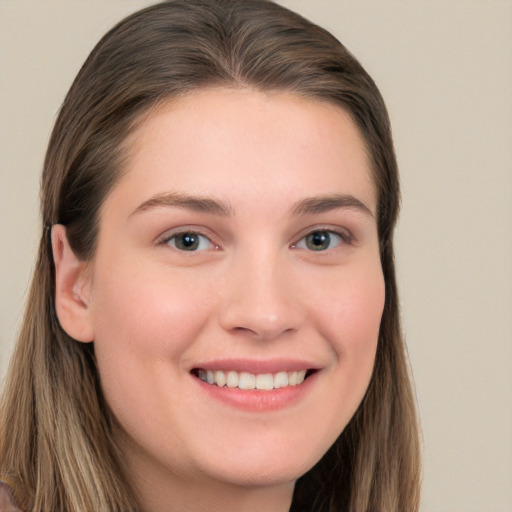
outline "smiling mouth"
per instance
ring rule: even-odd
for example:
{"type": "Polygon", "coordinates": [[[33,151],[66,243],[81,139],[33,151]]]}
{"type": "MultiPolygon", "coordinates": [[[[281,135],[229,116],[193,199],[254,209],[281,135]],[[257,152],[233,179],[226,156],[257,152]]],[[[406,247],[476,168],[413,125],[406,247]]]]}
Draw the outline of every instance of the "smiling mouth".
{"type": "Polygon", "coordinates": [[[265,373],[257,374],[246,372],[215,370],[215,371],[196,368],[191,373],[200,380],[211,385],[219,387],[235,388],[245,390],[256,390],[267,391],[282,388],[300,385],[317,370],[283,371],[275,373],[265,373]]]}

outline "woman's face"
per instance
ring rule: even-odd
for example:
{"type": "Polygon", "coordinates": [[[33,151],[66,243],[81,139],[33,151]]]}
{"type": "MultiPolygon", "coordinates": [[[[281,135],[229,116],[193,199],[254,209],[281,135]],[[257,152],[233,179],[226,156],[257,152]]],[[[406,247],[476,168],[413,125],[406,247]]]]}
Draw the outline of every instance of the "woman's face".
{"type": "Polygon", "coordinates": [[[384,302],[384,287],[376,223],[376,193],[361,137],[349,117],[340,108],[289,94],[266,94],[245,90],[219,88],[192,93],[152,114],[128,139],[127,170],[102,207],[97,251],[92,264],[88,302],[98,366],[105,397],[120,425],[127,465],[150,478],[165,475],[179,478],[260,486],[293,481],[315,464],[340,434],[361,402],[371,376],[384,302]]]}

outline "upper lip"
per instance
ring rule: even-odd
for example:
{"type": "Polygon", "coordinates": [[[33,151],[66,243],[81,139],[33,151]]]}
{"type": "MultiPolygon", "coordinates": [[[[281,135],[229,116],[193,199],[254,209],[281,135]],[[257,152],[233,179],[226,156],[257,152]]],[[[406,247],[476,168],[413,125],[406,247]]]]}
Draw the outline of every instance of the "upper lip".
{"type": "Polygon", "coordinates": [[[199,369],[215,371],[217,370],[226,371],[246,372],[255,374],[276,373],[282,371],[288,372],[306,370],[319,370],[320,366],[310,361],[295,359],[283,358],[285,359],[258,360],[250,359],[225,359],[211,360],[199,363],[193,366],[191,370],[195,370],[199,369]]]}

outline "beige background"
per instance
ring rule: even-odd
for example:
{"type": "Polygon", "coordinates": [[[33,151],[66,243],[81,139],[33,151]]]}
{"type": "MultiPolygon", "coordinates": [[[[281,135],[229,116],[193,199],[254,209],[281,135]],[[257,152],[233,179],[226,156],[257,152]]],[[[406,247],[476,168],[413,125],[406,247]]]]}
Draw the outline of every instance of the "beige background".
{"type": "MultiPolygon", "coordinates": [[[[512,2],[503,0],[289,0],[283,2],[330,29],[356,54],[379,85],[390,109],[403,184],[403,211],[397,237],[397,258],[405,329],[416,383],[424,435],[425,464],[422,512],[510,512],[512,508],[512,48],[512,2]]],[[[122,16],[152,2],[141,0],[0,0],[0,374],[4,376],[28,283],[38,236],[38,179],[49,133],[57,110],[77,70],[99,37],[122,16]]]]}

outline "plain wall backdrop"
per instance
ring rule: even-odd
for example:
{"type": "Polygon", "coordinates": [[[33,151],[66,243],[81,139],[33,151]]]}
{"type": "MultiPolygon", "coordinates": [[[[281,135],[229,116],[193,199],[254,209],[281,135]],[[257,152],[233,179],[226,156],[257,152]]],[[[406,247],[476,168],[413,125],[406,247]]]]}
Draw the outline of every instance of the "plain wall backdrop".
{"type": "MultiPolygon", "coordinates": [[[[512,508],[512,25],[512,2],[505,0],[284,0],[280,2],[331,30],[359,59],[377,83],[387,103],[392,122],[403,187],[403,209],[397,235],[397,263],[405,332],[415,381],[424,437],[424,482],[421,512],[510,512],[512,508]]],[[[47,141],[58,109],[76,73],[97,40],[120,18],[152,2],[144,0],[0,0],[0,375],[4,377],[19,322],[39,239],[38,184],[47,141]]]]}

